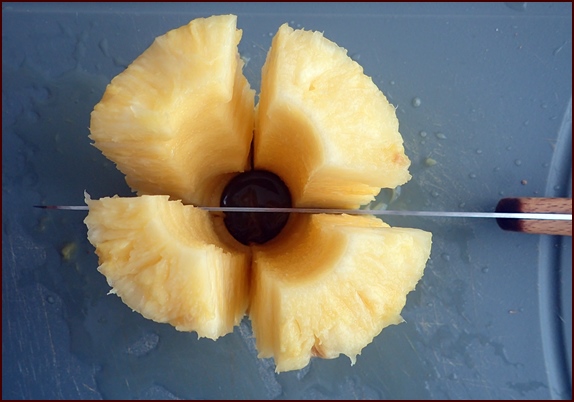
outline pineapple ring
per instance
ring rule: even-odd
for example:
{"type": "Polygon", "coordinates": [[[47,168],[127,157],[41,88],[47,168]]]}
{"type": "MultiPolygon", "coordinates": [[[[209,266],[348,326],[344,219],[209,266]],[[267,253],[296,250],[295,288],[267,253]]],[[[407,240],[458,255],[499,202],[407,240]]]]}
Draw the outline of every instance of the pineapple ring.
{"type": "Polygon", "coordinates": [[[192,205],[216,206],[228,181],[238,173],[252,168],[272,172],[285,181],[295,207],[355,208],[372,200],[382,187],[392,188],[409,181],[409,160],[405,154],[394,108],[362,69],[345,51],[318,32],[294,30],[285,24],[278,28],[262,72],[262,88],[258,105],[254,107],[254,92],[241,72],[243,64],[237,50],[242,31],[236,29],[236,15],[199,18],[160,37],[123,72],[114,78],[92,113],[90,128],[93,144],[125,174],[128,185],[138,193],[138,197],[86,199],[90,211],[85,219],[89,240],[95,247],[100,271],[123,302],[147,318],[214,339],[231,332],[247,312],[250,316],[260,357],[274,357],[277,372],[304,368],[313,356],[333,358],[345,353],[354,364],[357,355],[386,326],[399,323],[407,295],[421,278],[431,250],[431,234],[418,229],[392,228],[374,216],[293,214],[278,236],[263,245],[245,247],[231,236],[221,214],[210,214],[192,205]]]}

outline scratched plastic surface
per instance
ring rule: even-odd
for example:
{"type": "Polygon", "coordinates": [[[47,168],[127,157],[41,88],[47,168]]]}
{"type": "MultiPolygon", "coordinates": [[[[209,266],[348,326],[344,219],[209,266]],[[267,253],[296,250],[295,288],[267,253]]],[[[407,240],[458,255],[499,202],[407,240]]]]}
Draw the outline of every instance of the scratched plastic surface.
{"type": "Polygon", "coordinates": [[[200,16],[235,12],[244,35],[239,49],[246,62],[245,73],[254,89],[259,89],[260,70],[273,35],[282,23],[320,31],[350,52],[396,107],[414,178],[393,195],[385,190],[371,206],[437,210],[492,211],[501,196],[566,196],[571,193],[572,3],[454,4],[308,4],[147,4],[2,4],[2,391],[3,398],[155,398],[311,398],[315,399],[444,398],[502,398],[507,399],[571,398],[571,239],[504,232],[492,220],[397,218],[387,220],[393,225],[418,227],[434,232],[433,252],[422,281],[408,297],[403,324],[387,328],[365,349],[353,367],[345,356],[332,360],[314,360],[303,370],[275,375],[273,361],[257,359],[248,319],[232,333],[215,342],[143,319],[110,294],[104,277],[96,272],[97,262],[82,222],[86,212],[34,210],[32,204],[82,204],[84,188],[95,197],[131,194],[118,170],[88,143],[89,115],[109,81],[150,45],[153,38],[200,16]]]}

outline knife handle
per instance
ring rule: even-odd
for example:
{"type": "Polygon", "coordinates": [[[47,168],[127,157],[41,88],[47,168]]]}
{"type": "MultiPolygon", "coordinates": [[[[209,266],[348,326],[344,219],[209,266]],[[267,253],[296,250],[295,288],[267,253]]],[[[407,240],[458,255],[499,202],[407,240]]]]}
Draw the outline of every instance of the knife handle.
{"type": "MultiPolygon", "coordinates": [[[[504,198],[499,201],[496,208],[496,212],[523,213],[553,213],[572,214],[572,198],[553,198],[531,197],[523,197],[521,198],[504,198]]],[[[546,220],[511,219],[497,218],[497,222],[500,228],[505,230],[516,231],[525,233],[559,235],[572,236],[572,221],[546,220]]]]}

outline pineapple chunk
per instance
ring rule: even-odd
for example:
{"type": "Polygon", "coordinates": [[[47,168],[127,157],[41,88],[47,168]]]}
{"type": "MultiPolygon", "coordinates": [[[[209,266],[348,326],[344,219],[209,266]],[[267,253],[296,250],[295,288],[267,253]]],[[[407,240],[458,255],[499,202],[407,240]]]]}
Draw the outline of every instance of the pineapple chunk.
{"type": "Polygon", "coordinates": [[[275,359],[277,372],[300,369],[307,365],[311,357],[334,358],[343,352],[354,364],[357,355],[384,327],[402,322],[400,313],[406,302],[406,295],[413,290],[420,279],[430,254],[431,234],[422,230],[406,228],[392,228],[375,217],[340,215],[301,215],[294,216],[280,236],[264,246],[254,248],[253,260],[252,297],[250,315],[260,357],[275,359]]]}
{"type": "Polygon", "coordinates": [[[243,64],[236,49],[243,32],[236,29],[236,16],[227,15],[193,20],[187,25],[171,31],[160,37],[123,72],[113,79],[91,115],[90,137],[105,156],[116,163],[119,170],[125,174],[128,185],[139,194],[167,194],[173,199],[182,199],[186,204],[205,205],[218,205],[217,195],[232,174],[249,169],[249,155],[253,132],[254,94],[241,71],[243,64]]]}
{"type": "Polygon", "coordinates": [[[250,249],[220,236],[209,213],[191,206],[184,206],[178,201],[168,201],[168,196],[144,196],[133,198],[104,198],[97,200],[86,199],[90,211],[85,221],[88,228],[88,239],[95,247],[100,263],[99,270],[106,278],[114,293],[121,297],[123,302],[150,320],[169,323],[181,331],[196,331],[200,337],[215,339],[233,331],[233,326],[238,325],[245,313],[249,303],[250,259],[250,249]]]}
{"type": "Polygon", "coordinates": [[[405,154],[394,108],[369,77],[363,74],[362,67],[346,55],[346,50],[325,38],[318,32],[294,30],[285,23],[277,32],[263,69],[260,101],[258,105],[254,143],[255,168],[274,172],[284,180],[289,188],[296,206],[355,208],[372,200],[382,187],[393,188],[410,180],[408,169],[410,162],[405,154]]]}

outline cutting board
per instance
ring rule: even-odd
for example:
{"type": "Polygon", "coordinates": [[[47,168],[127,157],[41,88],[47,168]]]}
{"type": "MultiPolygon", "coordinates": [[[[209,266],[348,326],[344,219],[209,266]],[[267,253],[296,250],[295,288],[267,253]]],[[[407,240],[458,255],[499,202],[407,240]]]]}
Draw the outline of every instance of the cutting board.
{"type": "Polygon", "coordinates": [[[396,107],[413,179],[395,192],[383,190],[371,206],[454,211],[492,211],[502,197],[571,197],[572,3],[346,4],[302,3],[52,4],[2,3],[2,176],[3,190],[2,223],[2,397],[11,399],[194,398],[380,399],[491,398],[518,399],[571,398],[571,239],[500,231],[494,220],[460,220],[396,217],[386,219],[390,225],[416,227],[433,232],[433,251],[423,279],[408,297],[402,324],[387,328],[366,347],[353,367],[345,356],[332,360],[314,360],[303,370],[275,375],[273,361],[258,359],[248,318],[232,333],[215,342],[144,319],[110,294],[104,277],[97,272],[97,257],[86,239],[85,212],[33,210],[36,204],[82,205],[84,189],[93,196],[132,195],[119,171],[87,139],[90,113],[109,81],[150,45],[154,38],[195,18],[227,13],[237,14],[243,34],[240,49],[249,83],[258,91],[262,66],[273,35],[281,24],[318,31],[345,48],[396,107]]]}

